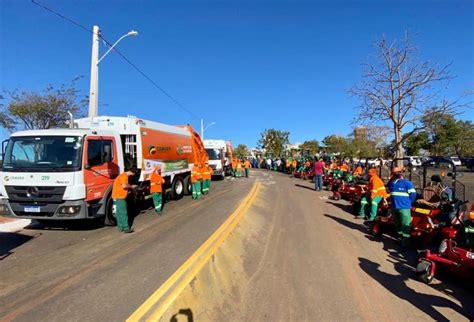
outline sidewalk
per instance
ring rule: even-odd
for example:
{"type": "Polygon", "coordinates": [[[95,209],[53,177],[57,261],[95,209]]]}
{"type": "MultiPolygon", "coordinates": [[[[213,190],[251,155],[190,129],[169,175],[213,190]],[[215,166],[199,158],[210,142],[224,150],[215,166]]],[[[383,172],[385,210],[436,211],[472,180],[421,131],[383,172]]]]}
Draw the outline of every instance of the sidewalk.
{"type": "Polygon", "coordinates": [[[0,217],[0,233],[3,232],[15,232],[20,230],[27,226],[31,223],[31,219],[16,219],[12,218],[0,217]]]}

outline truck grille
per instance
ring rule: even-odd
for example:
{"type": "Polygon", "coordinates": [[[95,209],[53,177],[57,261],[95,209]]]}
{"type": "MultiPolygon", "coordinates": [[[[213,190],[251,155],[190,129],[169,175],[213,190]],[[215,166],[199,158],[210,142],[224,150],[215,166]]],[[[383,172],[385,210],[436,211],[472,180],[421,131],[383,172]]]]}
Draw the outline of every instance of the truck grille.
{"type": "Polygon", "coordinates": [[[40,186],[36,187],[22,186],[5,186],[6,191],[8,195],[10,202],[31,203],[59,203],[63,202],[63,197],[66,187],[62,186],[40,186]]]}

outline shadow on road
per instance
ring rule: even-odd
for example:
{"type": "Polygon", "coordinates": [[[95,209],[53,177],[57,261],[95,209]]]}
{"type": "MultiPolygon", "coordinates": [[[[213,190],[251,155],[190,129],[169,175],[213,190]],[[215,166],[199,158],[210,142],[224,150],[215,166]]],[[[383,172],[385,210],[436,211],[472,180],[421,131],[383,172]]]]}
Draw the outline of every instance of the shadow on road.
{"type": "Polygon", "coordinates": [[[24,235],[19,233],[0,232],[0,260],[4,259],[13,253],[12,250],[18,247],[34,238],[33,236],[24,235]]]}
{"type": "Polygon", "coordinates": [[[303,188],[311,191],[315,191],[315,189],[311,187],[305,186],[306,185],[295,184],[296,187],[303,188]]]}
{"type": "Polygon", "coordinates": [[[178,313],[175,314],[171,317],[170,322],[176,322],[180,321],[187,322],[194,322],[194,319],[192,310],[189,308],[185,309],[180,309],[178,313]]]}
{"type": "Polygon", "coordinates": [[[333,205],[338,208],[348,213],[348,214],[353,215],[353,209],[352,205],[343,204],[329,201],[327,201],[327,203],[333,205]]]}
{"type": "Polygon", "coordinates": [[[408,302],[431,317],[433,320],[440,321],[450,321],[438,311],[437,308],[442,307],[449,308],[471,320],[473,317],[472,312],[470,312],[469,306],[462,307],[450,300],[439,296],[421,293],[415,291],[406,284],[410,276],[414,274],[413,269],[407,265],[402,261],[397,261],[393,263],[394,267],[398,274],[393,275],[382,271],[379,269],[380,265],[367,259],[359,257],[359,265],[361,269],[386,289],[399,298],[408,302]]]}
{"type": "Polygon", "coordinates": [[[362,224],[352,222],[339,217],[328,214],[324,214],[324,216],[333,220],[344,226],[345,226],[351,229],[358,230],[363,233],[365,234],[369,234],[369,230],[368,227],[362,224]]]}

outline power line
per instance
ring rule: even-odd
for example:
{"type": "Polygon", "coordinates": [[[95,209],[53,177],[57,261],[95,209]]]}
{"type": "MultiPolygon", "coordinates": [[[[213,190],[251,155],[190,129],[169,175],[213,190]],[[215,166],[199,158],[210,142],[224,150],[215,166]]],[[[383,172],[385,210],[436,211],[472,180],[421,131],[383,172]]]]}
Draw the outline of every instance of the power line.
{"type": "MultiPolygon", "coordinates": [[[[116,48],[112,48],[112,44],[103,37],[99,32],[98,36],[103,40],[105,44],[111,48],[126,62],[148,81],[157,89],[167,97],[178,106],[186,111],[195,118],[200,119],[196,114],[182,104],[163,88],[160,86],[149,76],[128,58],[116,48]]],[[[77,22],[62,14],[34,0],[31,0],[33,4],[34,4],[53,14],[78,27],[90,33],[94,34],[94,31],[77,22]]]]}

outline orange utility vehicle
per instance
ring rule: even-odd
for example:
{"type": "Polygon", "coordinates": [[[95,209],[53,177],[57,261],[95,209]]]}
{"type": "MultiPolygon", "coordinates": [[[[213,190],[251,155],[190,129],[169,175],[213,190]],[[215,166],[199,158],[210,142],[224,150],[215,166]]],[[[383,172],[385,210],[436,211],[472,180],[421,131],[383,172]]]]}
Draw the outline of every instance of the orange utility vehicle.
{"type": "Polygon", "coordinates": [[[23,131],[12,134],[4,151],[4,161],[0,178],[0,215],[41,220],[102,219],[109,224],[115,224],[111,197],[112,183],[119,173],[136,166],[140,171],[133,180],[139,187],[133,196],[134,201],[139,201],[149,193],[149,176],[156,165],[160,165],[165,183],[164,189],[172,199],[179,199],[191,192],[190,174],[193,164],[203,165],[208,157],[200,137],[191,126],[173,126],[145,120],[134,117],[116,117],[101,116],[75,120],[73,129],[58,129],[23,131]]]}

